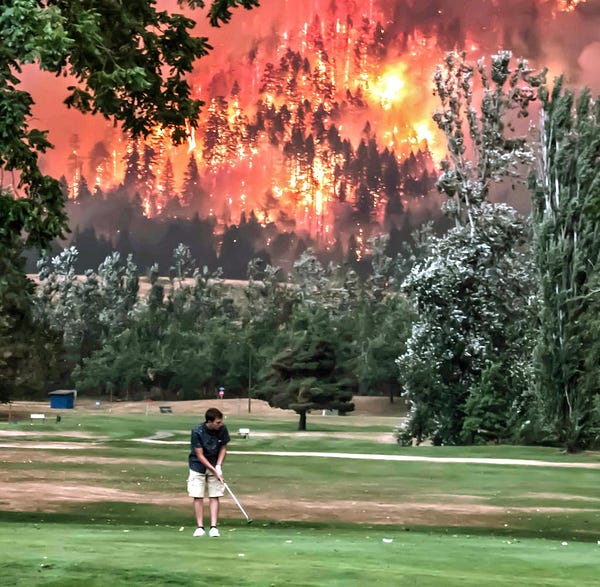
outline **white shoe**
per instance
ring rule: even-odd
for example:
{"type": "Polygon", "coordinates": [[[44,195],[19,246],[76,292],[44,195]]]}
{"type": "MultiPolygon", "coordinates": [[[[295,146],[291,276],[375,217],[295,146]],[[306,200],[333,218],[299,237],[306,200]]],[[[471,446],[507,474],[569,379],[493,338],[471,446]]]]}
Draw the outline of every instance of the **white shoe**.
{"type": "Polygon", "coordinates": [[[193,534],[193,537],[200,537],[205,536],[206,533],[203,527],[197,527],[193,534]]]}
{"type": "Polygon", "coordinates": [[[209,533],[209,537],[220,537],[220,533],[218,529],[218,528],[213,526],[213,527],[210,528],[209,533]]]}

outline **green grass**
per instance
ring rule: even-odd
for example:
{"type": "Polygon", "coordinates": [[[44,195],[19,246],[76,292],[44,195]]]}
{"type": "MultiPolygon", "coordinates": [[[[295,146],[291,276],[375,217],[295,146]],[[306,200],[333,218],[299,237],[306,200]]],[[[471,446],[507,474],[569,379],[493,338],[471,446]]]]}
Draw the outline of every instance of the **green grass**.
{"type": "MultiPolygon", "coordinates": [[[[64,414],[60,425],[52,421],[31,423],[24,420],[12,423],[0,423],[0,428],[37,433],[28,440],[35,442],[53,439],[72,442],[89,442],[89,440],[66,436],[70,432],[81,432],[109,438],[118,446],[117,441],[122,441],[124,446],[129,447],[128,441],[134,438],[151,437],[159,431],[172,434],[167,440],[180,442],[189,440],[190,431],[200,420],[200,416],[162,415],[113,415],[103,412],[99,414],[75,412],[64,414]]],[[[250,450],[319,450],[320,446],[341,452],[371,452],[374,440],[339,438],[308,438],[297,432],[297,417],[282,409],[280,417],[272,418],[250,415],[238,415],[227,417],[226,423],[232,435],[236,448],[250,450]],[[252,436],[247,440],[236,439],[236,430],[241,427],[249,427],[253,432],[274,433],[269,437],[252,436]]],[[[377,452],[383,454],[401,454],[440,457],[511,458],[576,462],[600,462],[600,451],[575,454],[566,454],[558,448],[496,445],[453,447],[435,447],[429,446],[405,447],[378,443],[377,452]]],[[[308,419],[308,432],[335,433],[355,432],[361,435],[371,433],[375,438],[378,434],[391,433],[400,419],[390,417],[378,417],[372,418],[351,416],[337,417],[314,415],[308,419]]],[[[27,442],[27,437],[18,439],[27,442]]]]}
{"type": "Polygon", "coordinates": [[[599,469],[408,461],[376,461],[298,456],[289,457],[245,454],[249,451],[314,451],[435,457],[508,458],[554,462],[599,463],[600,453],[564,454],[553,448],[502,446],[460,447],[401,447],[376,441],[380,435],[393,429],[395,418],[317,417],[309,419],[309,430],[326,433],[316,439],[295,434],[295,418],[282,412],[282,419],[251,416],[227,418],[233,438],[224,472],[242,503],[312,501],[325,504],[366,504],[380,508],[426,504],[429,509],[418,523],[378,524],[339,522],[325,511],[320,522],[280,522],[270,517],[268,507],[263,507],[252,526],[240,523],[237,509],[225,509],[220,540],[192,539],[191,509],[187,501],[161,506],[144,503],[143,497],[158,493],[185,496],[187,441],[197,418],[186,416],[83,414],[75,413],[64,415],[62,423],[0,423],[0,429],[36,432],[35,436],[3,437],[2,442],[22,442],[24,447],[3,451],[3,479],[15,484],[38,478],[49,484],[84,483],[139,493],[141,502],[66,503],[56,512],[4,511],[0,495],[0,573],[3,585],[112,585],[233,585],[237,586],[292,585],[381,585],[436,586],[599,585],[600,495],[598,491],[599,469]],[[70,442],[85,448],[74,450],[34,449],[40,441],[70,442]],[[134,439],[154,436],[157,432],[168,433],[173,444],[143,444],[134,439]],[[234,435],[241,425],[273,436],[252,435],[246,441],[234,435]],[[442,512],[444,507],[465,506],[464,513],[454,519],[442,512]],[[345,432],[361,433],[359,438],[342,438],[345,432]],[[479,512],[480,506],[493,507],[493,513],[479,512]]]}
{"type": "Polygon", "coordinates": [[[142,525],[119,523],[110,525],[50,521],[4,521],[0,533],[0,548],[3,554],[0,570],[5,586],[55,585],[63,587],[85,584],[89,586],[170,585],[279,586],[389,585],[446,586],[565,586],[598,585],[597,561],[599,546],[588,543],[570,543],[564,547],[558,540],[524,539],[500,536],[480,536],[431,531],[407,532],[397,528],[318,524],[267,524],[255,526],[231,526],[224,530],[219,540],[193,539],[189,526],[182,531],[176,526],[156,524],[142,525]]]}
{"type": "MultiPolygon", "coordinates": [[[[166,428],[187,437],[190,429],[201,421],[201,415],[192,416],[170,415],[112,415],[105,412],[95,413],[63,413],[61,422],[57,423],[50,418],[46,421],[32,423],[28,420],[22,420],[9,424],[14,429],[28,431],[34,430],[43,435],[47,433],[55,434],[61,431],[70,432],[83,429],[100,434],[107,434],[114,438],[129,437],[136,434],[153,433],[158,429],[166,428]]],[[[400,419],[385,417],[368,418],[351,416],[343,417],[336,417],[316,415],[308,419],[307,432],[346,432],[349,428],[359,432],[391,432],[400,419]]],[[[225,422],[231,432],[235,432],[240,427],[246,427],[263,432],[283,432],[292,434],[297,432],[297,418],[286,411],[282,411],[282,416],[277,418],[267,418],[263,416],[243,415],[228,416],[225,422]]],[[[5,421],[0,426],[9,426],[5,421]]]]}

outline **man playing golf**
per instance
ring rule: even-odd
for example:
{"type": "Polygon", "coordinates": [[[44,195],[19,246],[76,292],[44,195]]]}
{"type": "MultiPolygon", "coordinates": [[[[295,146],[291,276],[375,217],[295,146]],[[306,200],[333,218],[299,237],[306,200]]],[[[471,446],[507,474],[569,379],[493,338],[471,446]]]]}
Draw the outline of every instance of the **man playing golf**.
{"type": "Polygon", "coordinates": [[[225,489],[222,470],[222,466],[227,450],[226,444],[231,440],[227,428],[223,424],[223,414],[216,408],[209,408],[205,414],[205,422],[193,429],[191,433],[191,447],[189,457],[189,474],[187,484],[188,493],[194,500],[194,509],[197,525],[193,537],[200,537],[206,534],[204,527],[204,497],[207,487],[209,500],[210,518],[210,529],[208,533],[210,537],[218,537],[220,533],[217,527],[219,507],[219,498],[223,496],[225,489]]]}

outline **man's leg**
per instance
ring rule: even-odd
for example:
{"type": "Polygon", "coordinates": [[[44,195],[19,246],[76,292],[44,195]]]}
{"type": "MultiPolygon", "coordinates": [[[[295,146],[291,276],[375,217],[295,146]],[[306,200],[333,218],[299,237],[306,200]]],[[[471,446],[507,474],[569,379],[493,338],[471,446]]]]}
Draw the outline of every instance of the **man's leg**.
{"type": "Polygon", "coordinates": [[[217,527],[219,510],[219,498],[223,495],[224,489],[223,483],[215,476],[209,474],[207,477],[210,514],[210,523],[211,527],[209,531],[209,537],[217,537],[221,535],[217,527]]]}
{"type": "Polygon", "coordinates": [[[192,535],[195,537],[200,537],[205,535],[205,531],[203,527],[203,497],[205,493],[205,475],[194,471],[190,470],[189,474],[187,487],[189,496],[193,498],[194,502],[194,512],[197,524],[197,527],[192,535]]]}
{"type": "Polygon", "coordinates": [[[218,522],[219,504],[219,497],[211,497],[209,500],[210,513],[210,517],[211,521],[210,523],[211,527],[216,527],[218,522]]]}
{"type": "Polygon", "coordinates": [[[194,511],[197,523],[197,527],[203,527],[203,498],[194,498],[194,511]]]}

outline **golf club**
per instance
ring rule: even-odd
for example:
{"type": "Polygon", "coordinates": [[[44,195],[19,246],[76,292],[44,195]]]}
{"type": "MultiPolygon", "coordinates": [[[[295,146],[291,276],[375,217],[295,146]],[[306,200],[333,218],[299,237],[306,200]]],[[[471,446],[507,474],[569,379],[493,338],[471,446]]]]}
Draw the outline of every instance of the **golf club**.
{"type": "Polygon", "coordinates": [[[251,524],[253,520],[250,518],[236,497],[232,491],[229,487],[227,483],[224,483],[224,486],[227,491],[233,499],[236,504],[246,519],[248,524],[251,524]]]}

